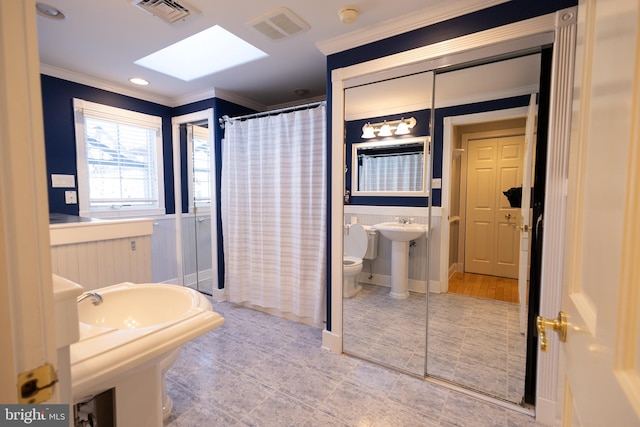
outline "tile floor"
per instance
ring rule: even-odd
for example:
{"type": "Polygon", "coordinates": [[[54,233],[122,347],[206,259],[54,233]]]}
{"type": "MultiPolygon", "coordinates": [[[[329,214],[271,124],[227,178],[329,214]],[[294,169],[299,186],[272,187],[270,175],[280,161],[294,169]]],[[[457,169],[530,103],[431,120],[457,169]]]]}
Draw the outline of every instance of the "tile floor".
{"type": "MultiPolygon", "coordinates": [[[[440,294],[431,293],[429,302],[428,373],[518,404],[522,400],[524,389],[526,353],[526,337],[519,332],[518,304],[450,293],[440,294]]],[[[425,361],[426,299],[423,294],[412,293],[409,299],[397,301],[388,297],[389,288],[372,285],[362,284],[362,290],[352,298],[344,300],[344,348],[346,352],[422,375],[424,371],[425,361]]]]}
{"type": "Polygon", "coordinates": [[[225,316],[226,324],[184,346],[178,359],[167,375],[168,391],[174,402],[174,412],[165,427],[233,426],[324,426],[393,426],[536,426],[531,417],[404,374],[350,356],[331,353],[321,348],[321,330],[316,328],[227,303],[214,303],[214,310],[225,316]]]}

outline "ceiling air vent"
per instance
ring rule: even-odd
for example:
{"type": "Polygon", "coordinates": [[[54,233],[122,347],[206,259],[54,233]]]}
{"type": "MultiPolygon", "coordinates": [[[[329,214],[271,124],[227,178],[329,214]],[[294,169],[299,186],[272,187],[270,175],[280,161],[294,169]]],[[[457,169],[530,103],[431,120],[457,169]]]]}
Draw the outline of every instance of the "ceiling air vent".
{"type": "Polygon", "coordinates": [[[301,33],[310,29],[310,26],[301,18],[287,8],[282,7],[266,13],[251,20],[246,25],[255,29],[267,37],[272,40],[279,40],[301,33]]]}
{"type": "Polygon", "coordinates": [[[171,24],[182,21],[195,14],[199,14],[199,11],[189,4],[182,0],[180,2],[173,0],[132,0],[131,4],[171,24]]]}

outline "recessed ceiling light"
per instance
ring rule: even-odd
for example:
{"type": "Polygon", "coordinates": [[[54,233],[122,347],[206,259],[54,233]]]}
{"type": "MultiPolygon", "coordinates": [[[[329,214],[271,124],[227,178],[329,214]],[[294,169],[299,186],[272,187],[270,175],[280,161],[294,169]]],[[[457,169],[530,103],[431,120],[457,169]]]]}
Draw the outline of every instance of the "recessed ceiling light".
{"type": "Polygon", "coordinates": [[[137,85],[141,85],[145,86],[149,84],[150,83],[146,80],[141,78],[135,77],[133,77],[129,79],[130,82],[137,85]]]}
{"type": "Polygon", "coordinates": [[[52,19],[60,20],[65,19],[65,15],[58,9],[52,6],[42,3],[38,2],[36,5],[37,13],[42,16],[52,19]]]}
{"type": "Polygon", "coordinates": [[[136,61],[135,64],[178,78],[185,81],[189,81],[255,60],[267,56],[266,53],[243,40],[219,26],[216,25],[136,61]]]}

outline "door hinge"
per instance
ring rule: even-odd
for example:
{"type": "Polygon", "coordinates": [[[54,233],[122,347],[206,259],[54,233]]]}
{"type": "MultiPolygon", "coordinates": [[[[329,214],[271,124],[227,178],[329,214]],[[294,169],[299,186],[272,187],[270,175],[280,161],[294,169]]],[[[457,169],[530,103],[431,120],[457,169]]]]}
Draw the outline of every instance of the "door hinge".
{"type": "Polygon", "coordinates": [[[50,399],[54,393],[55,385],[58,381],[57,375],[53,365],[48,363],[32,370],[18,374],[18,381],[17,386],[18,390],[18,399],[20,404],[36,404],[44,402],[50,399]]]}

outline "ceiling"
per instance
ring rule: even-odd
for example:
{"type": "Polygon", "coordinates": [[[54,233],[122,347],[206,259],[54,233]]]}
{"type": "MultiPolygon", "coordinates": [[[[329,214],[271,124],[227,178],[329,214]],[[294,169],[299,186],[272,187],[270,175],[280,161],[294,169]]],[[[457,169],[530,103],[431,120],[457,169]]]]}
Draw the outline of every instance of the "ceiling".
{"type": "Polygon", "coordinates": [[[42,73],[172,106],[217,96],[261,110],[319,99],[325,96],[326,74],[326,54],[334,53],[500,3],[507,0],[361,0],[351,3],[340,0],[309,1],[281,0],[237,0],[224,2],[209,0],[185,0],[200,12],[174,24],[170,24],[132,5],[132,0],[41,0],[58,9],[66,16],[61,21],[37,15],[38,37],[42,73]],[[267,57],[187,82],[135,65],[134,61],[216,24],[267,53],[267,57]],[[288,8],[309,24],[310,30],[276,41],[272,40],[245,24],[255,18],[283,6],[288,8]],[[360,13],[355,23],[345,24],[340,21],[338,11],[347,6],[356,8],[360,13]],[[147,87],[135,86],[127,81],[131,77],[141,77],[151,82],[147,87]],[[309,91],[302,95],[296,94],[297,89],[309,91]]]}

